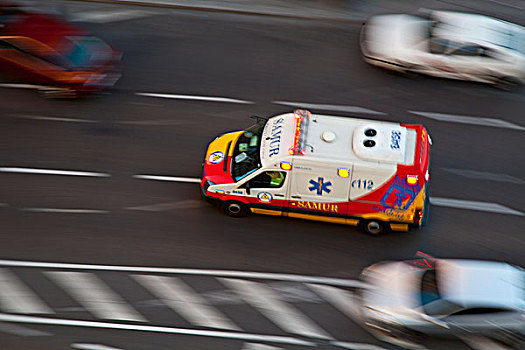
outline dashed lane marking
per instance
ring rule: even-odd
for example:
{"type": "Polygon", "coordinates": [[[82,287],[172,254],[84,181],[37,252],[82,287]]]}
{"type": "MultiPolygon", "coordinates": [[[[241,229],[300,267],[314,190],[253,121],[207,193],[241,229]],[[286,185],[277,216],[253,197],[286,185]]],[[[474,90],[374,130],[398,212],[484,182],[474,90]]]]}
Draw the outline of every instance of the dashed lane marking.
{"type": "Polygon", "coordinates": [[[362,282],[357,280],[301,275],[270,273],[243,271],[221,270],[192,269],[180,268],[145,267],[131,266],[97,265],[66,263],[56,263],[28,261],[4,260],[0,260],[0,266],[21,267],[44,268],[71,270],[88,270],[111,271],[127,272],[173,274],[194,275],[218,277],[239,278],[257,279],[287,281],[294,282],[327,284],[354,288],[367,286],[362,282]]]}
{"type": "Polygon", "coordinates": [[[71,21],[76,22],[106,23],[116,22],[129,20],[148,17],[160,14],[153,12],[149,11],[135,10],[128,10],[108,11],[107,9],[103,11],[90,11],[80,12],[72,14],[71,21]]]}
{"type": "Polygon", "coordinates": [[[71,209],[51,208],[22,208],[19,210],[28,212],[47,213],[54,213],[77,214],[105,214],[110,212],[105,210],[85,209],[71,209]]]}
{"type": "Polygon", "coordinates": [[[110,174],[94,172],[80,171],[63,170],[47,169],[23,168],[19,167],[0,167],[0,172],[9,173],[37,174],[50,175],[80,176],[87,177],[110,177],[110,174]]]}
{"type": "Polygon", "coordinates": [[[10,114],[11,117],[21,119],[56,122],[60,122],[92,124],[98,123],[100,124],[109,123],[119,125],[148,126],[178,126],[183,125],[198,124],[198,122],[189,120],[166,119],[152,120],[117,120],[110,115],[103,119],[96,120],[64,117],[44,116],[35,115],[17,114],[10,114]]]}
{"type": "Polygon", "coordinates": [[[490,1],[501,5],[506,6],[517,9],[522,10],[524,10],[525,8],[525,7],[519,6],[512,4],[507,3],[496,0],[488,0],[490,1]]]}
{"type": "Polygon", "coordinates": [[[272,101],[273,105],[274,104],[289,106],[293,107],[310,109],[314,110],[337,111],[342,112],[357,113],[379,115],[386,115],[386,113],[381,112],[361,107],[357,106],[336,105],[324,104],[316,104],[300,102],[282,101],[272,101]]]}
{"type": "Polygon", "coordinates": [[[238,104],[252,104],[255,102],[249,101],[236,99],[223,97],[205,96],[189,95],[173,94],[155,93],[147,93],[139,92],[134,94],[138,96],[149,97],[164,98],[168,99],[191,100],[211,102],[233,103],[238,104]]]}
{"type": "Polygon", "coordinates": [[[288,336],[281,336],[225,331],[220,331],[204,330],[157,326],[130,324],[89,321],[62,319],[6,314],[0,313],[0,321],[9,322],[50,325],[72,327],[96,328],[101,329],[112,329],[136,331],[189,335],[241,340],[259,342],[267,342],[283,344],[307,346],[316,346],[316,343],[288,336]]]}
{"type": "Polygon", "coordinates": [[[121,320],[144,322],[146,321],[141,315],[124,301],[119,295],[114,292],[101,280],[95,275],[90,273],[80,272],[50,271],[44,273],[49,276],[58,284],[63,288],[76,300],[98,318],[104,319],[121,320]]]}
{"type": "Polygon", "coordinates": [[[40,85],[28,84],[8,83],[0,83],[0,88],[9,88],[28,89],[49,89],[49,87],[48,86],[40,85]]]}
{"type": "Polygon", "coordinates": [[[521,212],[507,207],[496,203],[462,200],[458,199],[435,197],[430,197],[430,202],[432,205],[463,209],[490,212],[520,216],[524,216],[525,214],[521,212]]]}
{"type": "Polygon", "coordinates": [[[11,116],[15,118],[26,119],[35,120],[50,121],[63,122],[84,123],[96,123],[98,122],[94,120],[84,119],[71,118],[59,117],[38,116],[34,115],[24,115],[12,114],[11,116]]]}
{"type": "Polygon", "coordinates": [[[498,173],[481,172],[472,170],[451,168],[440,168],[446,171],[462,176],[469,178],[476,179],[493,181],[498,182],[505,182],[517,184],[525,184],[525,181],[515,177],[506,174],[498,173]]]}
{"type": "Polygon", "coordinates": [[[434,119],[439,121],[460,123],[464,124],[468,124],[494,127],[505,128],[523,131],[525,127],[515,124],[499,119],[490,118],[484,117],[477,117],[458,115],[425,112],[409,111],[411,113],[428,118],[434,119]]]}
{"type": "Polygon", "coordinates": [[[8,312],[28,314],[52,314],[54,313],[36,294],[12,273],[7,269],[0,269],[0,309],[8,312]]]}
{"type": "Polygon", "coordinates": [[[347,342],[337,341],[333,341],[329,344],[346,349],[355,350],[389,350],[387,349],[376,345],[363,343],[347,342]]]}
{"type": "Polygon", "coordinates": [[[270,320],[284,330],[291,333],[320,339],[333,339],[331,336],[300,312],[290,305],[281,301],[275,292],[263,284],[251,281],[225,278],[218,279],[227,286],[236,292],[249,304],[258,310],[270,320]]]}
{"type": "Polygon", "coordinates": [[[167,176],[147,175],[133,175],[134,178],[141,179],[151,180],[164,181],[183,182],[196,183],[200,183],[201,179],[197,178],[177,177],[167,176]]]}
{"type": "Polygon", "coordinates": [[[122,349],[104,345],[100,344],[88,343],[72,343],[70,346],[71,348],[81,350],[122,350],[122,349]]]}
{"type": "MultiPolygon", "coordinates": [[[[496,203],[474,201],[437,197],[430,197],[430,200],[433,205],[463,209],[499,213],[513,215],[524,216],[525,214],[521,212],[496,203]]],[[[14,168],[0,167],[0,172],[20,173],[39,174],[62,175],[86,176],[97,177],[110,177],[110,174],[75,171],[54,170],[46,169],[14,168]]],[[[200,178],[181,177],[152,175],[136,174],[132,178],[159,181],[197,183],[201,182],[200,178]]],[[[163,203],[149,206],[130,207],[124,208],[130,210],[158,211],[165,210],[170,210],[171,203],[163,203]]],[[[66,209],[49,209],[41,208],[47,210],[68,210],[66,209]]]]}
{"type": "Polygon", "coordinates": [[[0,332],[13,334],[19,336],[27,337],[36,336],[52,336],[52,334],[50,333],[25,327],[18,325],[10,323],[0,322],[0,332]]]}
{"type": "Polygon", "coordinates": [[[234,330],[242,330],[231,321],[217,310],[213,308],[190,287],[181,280],[175,277],[171,277],[147,275],[134,275],[133,278],[159,298],[168,306],[193,324],[205,327],[234,330]]]}
{"type": "Polygon", "coordinates": [[[244,343],[242,349],[240,350],[284,350],[282,348],[264,344],[256,343],[244,343]]]}
{"type": "Polygon", "coordinates": [[[194,209],[203,207],[202,201],[196,200],[186,200],[184,201],[173,202],[165,203],[160,203],[148,205],[140,206],[129,207],[123,208],[128,210],[147,211],[153,212],[174,210],[189,209],[194,209]]]}

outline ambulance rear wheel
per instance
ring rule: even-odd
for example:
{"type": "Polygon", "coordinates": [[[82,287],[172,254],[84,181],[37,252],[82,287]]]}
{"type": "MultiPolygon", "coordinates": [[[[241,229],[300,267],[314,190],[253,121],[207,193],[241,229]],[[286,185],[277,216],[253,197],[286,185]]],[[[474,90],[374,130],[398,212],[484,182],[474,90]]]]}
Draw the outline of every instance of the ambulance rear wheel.
{"type": "Polygon", "coordinates": [[[223,204],[223,211],[229,216],[238,218],[239,217],[243,217],[247,215],[248,213],[248,207],[244,204],[240,202],[234,201],[228,201],[223,204]]]}
{"type": "Polygon", "coordinates": [[[365,233],[376,236],[377,235],[383,234],[387,229],[387,227],[385,223],[381,221],[377,220],[367,220],[363,221],[361,226],[365,233]]]}

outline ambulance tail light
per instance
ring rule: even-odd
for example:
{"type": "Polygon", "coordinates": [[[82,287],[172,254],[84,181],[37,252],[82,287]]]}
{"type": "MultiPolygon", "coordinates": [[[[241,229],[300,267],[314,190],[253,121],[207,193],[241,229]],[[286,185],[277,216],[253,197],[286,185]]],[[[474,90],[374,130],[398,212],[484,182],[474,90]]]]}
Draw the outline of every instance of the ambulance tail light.
{"type": "Polygon", "coordinates": [[[415,214],[414,212],[413,223],[415,224],[419,224],[422,217],[422,210],[420,209],[416,209],[415,214]]]}
{"type": "Polygon", "coordinates": [[[416,175],[407,175],[406,180],[407,184],[412,186],[417,184],[418,182],[418,176],[416,175]]]}

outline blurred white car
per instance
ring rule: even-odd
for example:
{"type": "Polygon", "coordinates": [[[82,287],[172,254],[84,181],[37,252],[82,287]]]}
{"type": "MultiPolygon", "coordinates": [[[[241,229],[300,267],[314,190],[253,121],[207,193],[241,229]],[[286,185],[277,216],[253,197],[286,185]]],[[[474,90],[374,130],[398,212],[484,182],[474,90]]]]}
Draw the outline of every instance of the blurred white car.
{"type": "Polygon", "coordinates": [[[396,261],[377,263],[363,270],[361,278],[370,287],[361,290],[361,316],[368,329],[382,340],[420,340],[422,335],[450,337],[472,334],[480,334],[504,341],[512,345],[525,346],[523,341],[525,334],[525,269],[500,262],[469,260],[437,259],[428,257],[407,261],[396,261]]]}
{"type": "Polygon", "coordinates": [[[514,89],[525,83],[525,27],[482,15],[447,11],[431,11],[422,16],[402,14],[380,15],[371,18],[362,28],[360,42],[362,55],[368,63],[397,71],[421,73],[440,77],[474,81],[492,84],[506,90],[514,89]]]}

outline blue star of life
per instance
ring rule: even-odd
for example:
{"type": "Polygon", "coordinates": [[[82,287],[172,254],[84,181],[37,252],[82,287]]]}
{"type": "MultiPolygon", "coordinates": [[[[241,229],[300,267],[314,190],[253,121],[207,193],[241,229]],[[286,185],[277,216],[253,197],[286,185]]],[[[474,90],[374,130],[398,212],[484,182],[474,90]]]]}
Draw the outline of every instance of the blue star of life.
{"type": "Polygon", "coordinates": [[[317,181],[316,181],[312,179],[308,182],[313,186],[309,187],[310,192],[311,191],[317,191],[316,195],[322,195],[324,190],[326,193],[330,193],[331,191],[328,187],[332,185],[333,184],[329,181],[325,182],[323,177],[318,177],[317,181]]]}

